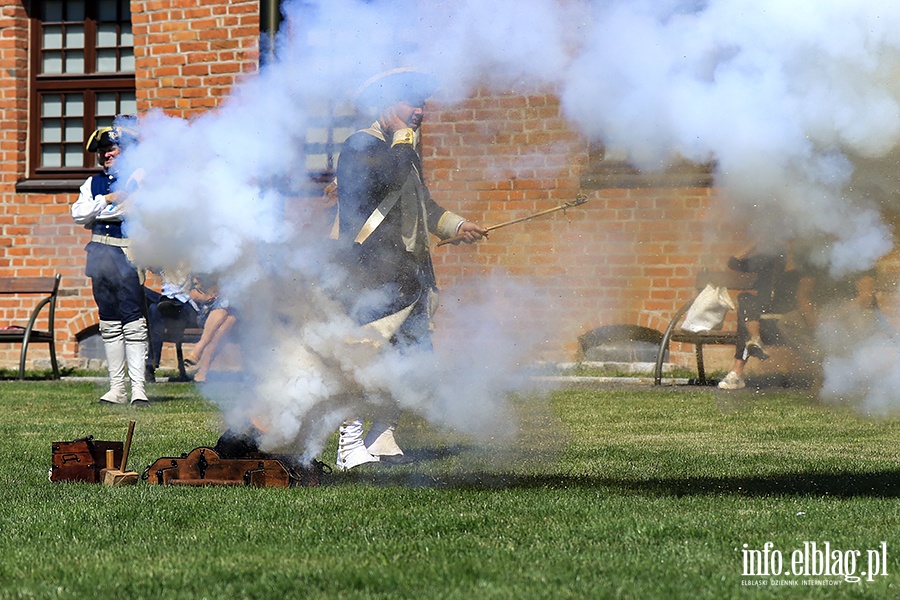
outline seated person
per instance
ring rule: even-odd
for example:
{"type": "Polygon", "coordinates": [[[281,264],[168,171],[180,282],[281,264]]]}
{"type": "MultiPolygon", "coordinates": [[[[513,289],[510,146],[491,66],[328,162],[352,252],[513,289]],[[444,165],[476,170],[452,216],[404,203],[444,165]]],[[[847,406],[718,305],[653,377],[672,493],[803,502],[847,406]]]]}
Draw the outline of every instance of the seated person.
{"type": "Polygon", "coordinates": [[[194,382],[205,382],[210,368],[223,340],[236,323],[237,319],[228,301],[220,296],[217,283],[209,278],[195,277],[191,295],[201,301],[206,308],[205,312],[200,315],[203,331],[201,338],[184,359],[185,365],[197,367],[194,376],[194,382]]]}
{"type": "Polygon", "coordinates": [[[165,319],[178,322],[184,328],[200,327],[200,315],[206,311],[204,296],[195,291],[193,285],[193,277],[180,273],[170,277],[163,272],[163,282],[159,304],[159,311],[165,319]]]}
{"type": "MultiPolygon", "coordinates": [[[[763,323],[772,323],[779,341],[793,350],[805,361],[821,368],[823,351],[822,336],[833,341],[839,339],[844,347],[853,346],[852,339],[862,340],[877,332],[892,333],[889,324],[876,303],[875,269],[835,276],[825,267],[812,263],[802,251],[798,252],[794,243],[791,260],[794,266],[785,271],[780,284],[774,288],[774,301],[761,316],[763,323]]],[[[744,387],[743,370],[749,354],[745,351],[740,357],[736,356],[734,368],[718,386],[724,389],[736,389],[744,387]]]]}
{"type": "Polygon", "coordinates": [[[733,368],[717,386],[723,389],[740,389],[746,386],[743,376],[744,369],[750,356],[761,360],[769,359],[763,344],[761,319],[766,315],[788,312],[793,308],[796,283],[795,274],[786,270],[787,264],[786,252],[776,248],[771,251],[754,253],[757,244],[752,244],[728,260],[728,267],[732,270],[744,273],[755,273],[757,277],[752,291],[739,294],[737,300],[737,330],[738,338],[735,348],[733,368]]]}
{"type": "Polygon", "coordinates": [[[199,316],[204,310],[201,297],[192,295],[192,276],[181,271],[159,270],[159,274],[162,279],[161,293],[145,287],[151,342],[152,369],[158,368],[161,355],[165,331],[170,328],[174,327],[180,330],[191,327],[200,327],[199,316]]]}

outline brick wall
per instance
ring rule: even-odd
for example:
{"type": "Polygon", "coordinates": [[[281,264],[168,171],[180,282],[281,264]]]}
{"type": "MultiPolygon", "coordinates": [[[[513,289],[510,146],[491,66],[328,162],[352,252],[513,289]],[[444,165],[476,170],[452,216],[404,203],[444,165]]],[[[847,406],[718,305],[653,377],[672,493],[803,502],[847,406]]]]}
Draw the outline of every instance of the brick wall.
{"type": "MultiPolygon", "coordinates": [[[[7,0],[0,7],[0,62],[2,69],[0,80],[0,122],[4,123],[0,131],[0,276],[18,275],[22,276],[49,275],[53,273],[56,251],[50,240],[52,235],[62,233],[56,229],[58,208],[47,196],[21,197],[14,193],[14,185],[25,173],[26,124],[28,112],[28,51],[29,21],[21,2],[11,2],[7,0]]],[[[33,299],[9,298],[0,299],[0,326],[26,321],[34,304],[33,299]]],[[[17,364],[19,348],[0,345],[0,364],[17,364]]]]}
{"type": "Polygon", "coordinates": [[[216,107],[227,94],[238,77],[243,73],[255,70],[258,64],[259,0],[149,0],[132,2],[132,21],[135,40],[136,80],[139,110],[161,109],[174,116],[187,117],[216,107]]]}
{"type": "MultiPolygon", "coordinates": [[[[489,240],[473,246],[445,246],[433,252],[446,306],[471,287],[463,281],[493,273],[507,273],[537,295],[514,299],[527,322],[522,324],[554,336],[547,348],[556,349],[554,358],[572,358],[578,353],[577,337],[598,326],[633,323],[664,331],[671,313],[690,296],[697,267],[724,268],[724,258],[734,249],[734,235],[725,233],[722,220],[713,213],[715,199],[710,188],[656,188],[581,190],[580,178],[587,161],[588,145],[560,118],[558,100],[552,95],[517,96],[492,94],[483,89],[460,105],[451,107],[429,106],[423,130],[424,166],[433,196],[447,208],[486,224],[500,223],[558,206],[583,193],[589,198],[585,205],[494,231],[489,240]]],[[[677,359],[686,359],[680,348],[673,348],[677,359]]],[[[439,336],[452,337],[452,332],[438,329],[439,336]]]]}
{"type": "MultiPolygon", "coordinates": [[[[0,79],[0,109],[3,115],[3,126],[0,130],[0,184],[7,186],[14,184],[23,168],[20,155],[24,142],[24,127],[27,116],[27,58],[28,20],[24,10],[18,3],[3,2],[0,8],[0,18],[3,26],[0,30],[0,65],[2,72],[0,79]]],[[[0,248],[6,249],[11,247],[15,241],[13,236],[25,234],[21,229],[14,228],[5,214],[0,216],[4,227],[3,235],[0,239],[0,248]]]]}

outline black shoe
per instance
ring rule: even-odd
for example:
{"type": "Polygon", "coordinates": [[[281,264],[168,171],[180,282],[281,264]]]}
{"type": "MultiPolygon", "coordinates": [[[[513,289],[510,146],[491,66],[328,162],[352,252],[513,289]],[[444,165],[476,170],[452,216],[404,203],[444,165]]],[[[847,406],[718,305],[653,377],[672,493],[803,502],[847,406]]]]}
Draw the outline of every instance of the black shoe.
{"type": "Polygon", "coordinates": [[[131,402],[131,406],[141,408],[145,407],[149,407],[151,404],[149,400],[141,399],[136,399],[131,402]]]}
{"type": "Polygon", "coordinates": [[[765,351],[761,343],[755,340],[752,340],[747,343],[746,347],[748,355],[762,361],[768,360],[769,356],[765,351]]]}
{"type": "Polygon", "coordinates": [[[152,383],[156,382],[155,374],[155,370],[152,366],[148,365],[145,368],[145,382],[152,383]]]}

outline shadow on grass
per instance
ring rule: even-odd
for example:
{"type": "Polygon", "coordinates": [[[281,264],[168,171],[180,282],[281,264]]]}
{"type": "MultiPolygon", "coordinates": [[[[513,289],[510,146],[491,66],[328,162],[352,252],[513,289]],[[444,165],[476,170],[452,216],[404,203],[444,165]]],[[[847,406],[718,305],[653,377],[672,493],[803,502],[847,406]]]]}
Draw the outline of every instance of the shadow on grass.
{"type": "Polygon", "coordinates": [[[829,496],[841,498],[868,497],[900,498],[900,470],[857,473],[801,473],[751,477],[702,477],[640,480],[601,480],[603,486],[650,494],[681,496],[715,494],[729,494],[753,496],[809,496],[829,496]]]}
{"type": "Polygon", "coordinates": [[[434,460],[442,460],[458,456],[468,451],[471,451],[472,447],[460,444],[446,446],[417,448],[406,451],[405,455],[419,463],[434,460]]]}
{"type": "Polygon", "coordinates": [[[163,403],[167,402],[188,400],[189,398],[184,394],[170,394],[160,393],[155,390],[147,394],[151,404],[163,403]]]}
{"type": "Polygon", "coordinates": [[[765,476],[664,478],[640,480],[623,478],[553,475],[534,475],[480,471],[441,473],[429,473],[415,465],[392,467],[375,464],[345,473],[335,472],[324,484],[367,484],[381,486],[419,486],[458,489],[557,489],[562,490],[593,489],[659,496],[729,495],[750,496],[827,496],[839,498],[875,497],[882,498],[900,498],[900,470],[845,473],[821,473],[807,472],[765,476]]]}

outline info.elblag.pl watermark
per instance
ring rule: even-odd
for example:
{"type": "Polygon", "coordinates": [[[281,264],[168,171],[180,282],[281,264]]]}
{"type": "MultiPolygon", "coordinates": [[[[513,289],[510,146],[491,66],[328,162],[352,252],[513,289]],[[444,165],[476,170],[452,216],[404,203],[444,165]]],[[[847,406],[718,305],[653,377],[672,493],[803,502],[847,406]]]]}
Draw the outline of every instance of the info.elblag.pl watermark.
{"type": "Polygon", "coordinates": [[[752,548],[746,543],[742,545],[742,586],[808,585],[829,586],[851,583],[871,582],[888,575],[887,568],[888,557],[887,542],[883,541],[874,549],[840,549],[832,546],[830,542],[804,541],[801,546],[789,551],[778,550],[772,542],[766,541],[761,548],[752,548]]]}

